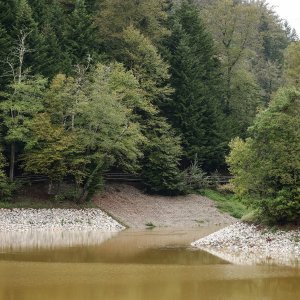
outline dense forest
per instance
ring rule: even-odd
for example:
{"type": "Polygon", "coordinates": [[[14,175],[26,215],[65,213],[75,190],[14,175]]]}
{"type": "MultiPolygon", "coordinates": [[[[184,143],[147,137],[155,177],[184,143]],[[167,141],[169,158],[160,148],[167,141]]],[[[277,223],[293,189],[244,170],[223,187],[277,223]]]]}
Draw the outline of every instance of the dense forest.
{"type": "Polygon", "coordinates": [[[1,125],[0,184],[2,199],[10,199],[18,188],[18,176],[37,174],[49,178],[49,193],[53,193],[52,188],[67,180],[74,183],[74,200],[81,201],[88,199],[103,183],[103,174],[108,171],[126,172],[140,175],[149,192],[171,194],[184,194],[200,187],[206,174],[231,172],[234,176],[233,182],[236,195],[258,199],[255,205],[262,212],[278,222],[295,221],[300,214],[300,44],[295,31],[284,21],[280,19],[266,1],[220,0],[177,1],[167,0],[0,0],[0,113],[1,125]]]}

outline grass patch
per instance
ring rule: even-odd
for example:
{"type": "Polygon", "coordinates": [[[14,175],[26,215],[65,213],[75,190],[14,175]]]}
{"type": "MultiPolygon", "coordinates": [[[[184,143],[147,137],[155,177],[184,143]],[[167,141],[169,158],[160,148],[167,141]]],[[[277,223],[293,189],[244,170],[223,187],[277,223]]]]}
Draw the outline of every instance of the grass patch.
{"type": "Polygon", "coordinates": [[[149,222],[144,225],[149,229],[152,229],[156,227],[152,222],[149,222]]]}
{"type": "Polygon", "coordinates": [[[92,201],[81,204],[77,204],[71,201],[65,201],[59,202],[51,200],[47,200],[43,199],[43,200],[32,198],[17,198],[11,201],[7,201],[3,202],[0,199],[0,208],[8,209],[19,208],[45,209],[59,208],[68,209],[76,209],[91,208],[95,208],[97,207],[92,201]]]}
{"type": "Polygon", "coordinates": [[[205,223],[205,221],[203,220],[192,220],[195,222],[200,225],[201,224],[205,223]]]}
{"type": "Polygon", "coordinates": [[[226,194],[221,193],[215,190],[209,189],[205,189],[203,193],[202,194],[207,197],[213,200],[217,203],[217,208],[222,211],[228,213],[232,216],[236,218],[242,218],[245,214],[249,213],[249,208],[244,204],[242,200],[238,198],[233,194],[226,193],[226,194]]]}

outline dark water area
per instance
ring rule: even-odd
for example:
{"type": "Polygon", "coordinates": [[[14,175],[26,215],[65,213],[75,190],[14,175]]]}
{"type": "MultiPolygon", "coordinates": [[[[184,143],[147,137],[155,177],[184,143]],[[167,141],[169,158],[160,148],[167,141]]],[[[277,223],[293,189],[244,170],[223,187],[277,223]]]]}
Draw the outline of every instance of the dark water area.
{"type": "Polygon", "coordinates": [[[246,266],[234,265],[203,251],[193,249],[188,245],[193,241],[212,232],[218,228],[200,228],[196,230],[174,230],[160,229],[140,231],[128,230],[118,233],[85,232],[71,233],[45,232],[23,233],[0,233],[0,300],[62,300],[70,299],[75,300],[84,299],[88,300],[113,299],[135,300],[152,299],[192,299],[217,300],[221,299],[242,300],[293,300],[300,299],[300,270],[296,268],[263,265],[259,266],[246,266]]]}

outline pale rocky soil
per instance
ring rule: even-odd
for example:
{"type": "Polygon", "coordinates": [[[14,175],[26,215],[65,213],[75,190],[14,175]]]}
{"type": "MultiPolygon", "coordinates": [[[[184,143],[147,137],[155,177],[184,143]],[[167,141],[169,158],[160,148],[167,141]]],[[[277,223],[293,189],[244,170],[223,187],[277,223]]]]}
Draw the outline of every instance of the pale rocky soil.
{"type": "Polygon", "coordinates": [[[205,197],[197,195],[179,196],[174,197],[151,195],[146,194],[135,187],[123,184],[111,184],[106,186],[105,192],[97,195],[94,200],[99,207],[110,214],[119,221],[131,228],[145,228],[147,223],[151,223],[158,227],[187,228],[193,228],[201,226],[212,226],[217,225],[226,226],[236,222],[236,219],[225,213],[221,213],[216,207],[213,201],[205,197]]]}
{"type": "Polygon", "coordinates": [[[0,233],[5,232],[11,232],[38,230],[52,231],[61,230],[77,231],[88,230],[119,231],[125,228],[111,217],[99,209],[0,209],[0,233]]]}
{"type": "Polygon", "coordinates": [[[258,264],[276,264],[290,266],[300,266],[300,230],[291,230],[287,231],[279,230],[273,231],[266,227],[252,225],[239,222],[222,229],[205,237],[200,239],[192,244],[192,246],[199,248],[228,261],[235,264],[247,265],[258,264]]]}

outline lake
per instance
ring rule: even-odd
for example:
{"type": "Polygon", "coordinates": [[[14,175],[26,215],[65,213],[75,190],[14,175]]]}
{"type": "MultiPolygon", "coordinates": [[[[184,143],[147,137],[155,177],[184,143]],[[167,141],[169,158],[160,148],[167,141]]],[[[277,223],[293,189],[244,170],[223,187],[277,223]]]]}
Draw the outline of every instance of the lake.
{"type": "Polygon", "coordinates": [[[0,300],[80,300],[120,299],[129,300],[158,299],[189,299],[217,300],[221,299],[240,300],[293,300],[300,299],[300,270],[296,268],[263,265],[259,266],[244,266],[234,265],[203,251],[194,249],[189,246],[191,242],[218,229],[214,227],[199,227],[199,229],[183,230],[158,229],[137,231],[133,230],[128,230],[118,233],[84,232],[46,232],[0,233],[0,300]]]}

